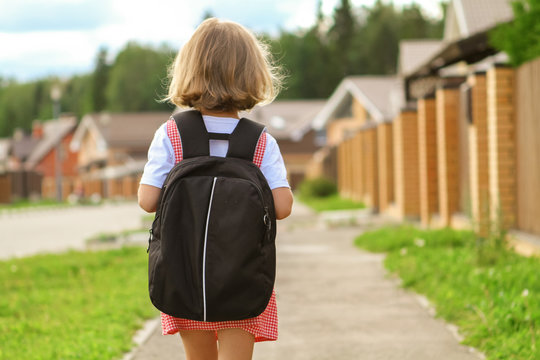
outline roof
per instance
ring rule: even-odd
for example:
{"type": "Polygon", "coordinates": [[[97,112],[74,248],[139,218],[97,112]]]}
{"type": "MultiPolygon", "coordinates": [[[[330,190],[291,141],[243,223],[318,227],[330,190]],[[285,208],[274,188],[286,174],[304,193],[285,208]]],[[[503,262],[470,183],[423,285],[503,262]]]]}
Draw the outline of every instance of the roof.
{"type": "Polygon", "coordinates": [[[95,131],[98,137],[97,141],[104,149],[113,148],[144,149],[148,148],[152,140],[154,134],[161,124],[167,121],[171,115],[171,112],[140,112],[138,113],[102,113],[85,115],[82,120],[76,131],[72,142],[70,146],[72,150],[78,150],[87,131],[95,131]]]}
{"type": "Polygon", "coordinates": [[[16,131],[11,144],[11,153],[13,156],[21,161],[25,161],[34,149],[38,144],[40,140],[29,135],[25,134],[21,131],[16,131]]]}
{"type": "Polygon", "coordinates": [[[325,105],[326,100],[280,100],[261,107],[256,107],[250,112],[243,112],[240,115],[265,125],[269,133],[277,139],[289,139],[295,141],[301,140],[305,134],[312,128],[312,123],[314,118],[325,105]]]}
{"type": "Polygon", "coordinates": [[[57,120],[52,120],[48,121],[43,124],[43,136],[39,141],[26,160],[26,167],[30,169],[34,167],[56,146],[69,134],[76,128],[76,117],[65,117],[57,120]]]}
{"type": "MultiPolygon", "coordinates": [[[[407,85],[415,79],[430,76],[438,76],[440,70],[449,66],[463,61],[470,65],[480,62],[489,57],[498,54],[498,50],[491,46],[489,39],[489,30],[493,28],[499,23],[510,21],[514,15],[508,0],[452,0],[448,8],[445,26],[445,44],[422,64],[415,69],[405,75],[407,85]]],[[[494,57],[495,61],[500,58],[494,57]]],[[[409,90],[406,91],[410,97],[409,90]]]]}
{"type": "Polygon", "coordinates": [[[144,159],[130,159],[125,163],[118,165],[111,166],[111,165],[105,167],[97,171],[91,173],[89,176],[90,179],[98,179],[102,180],[111,179],[116,179],[128,176],[142,173],[147,160],[146,158],[144,159]]]}
{"type": "Polygon", "coordinates": [[[449,5],[447,18],[445,26],[445,40],[450,41],[458,40],[453,37],[454,33],[458,34],[460,38],[466,38],[476,34],[490,29],[499,23],[510,21],[513,17],[513,12],[509,0],[452,0],[449,5]]]}
{"type": "Polygon", "coordinates": [[[405,40],[400,42],[399,47],[399,65],[398,73],[403,76],[412,72],[432,57],[435,53],[441,49],[444,44],[441,40],[423,40],[405,40]]]}
{"type": "Polygon", "coordinates": [[[319,130],[325,126],[328,121],[335,117],[337,112],[347,100],[352,97],[359,101],[374,120],[378,122],[391,121],[397,114],[404,103],[402,87],[402,80],[395,76],[351,76],[344,79],[337,88],[314,120],[313,124],[314,128],[319,130]]]}

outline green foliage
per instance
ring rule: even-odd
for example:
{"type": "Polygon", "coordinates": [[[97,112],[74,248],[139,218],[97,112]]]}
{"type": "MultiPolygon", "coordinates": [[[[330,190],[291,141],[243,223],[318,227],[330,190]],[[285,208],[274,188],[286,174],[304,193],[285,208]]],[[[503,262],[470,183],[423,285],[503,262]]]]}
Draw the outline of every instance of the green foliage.
{"type": "MultiPolygon", "coordinates": [[[[378,1],[371,7],[354,7],[349,0],[340,0],[331,18],[326,20],[321,10],[321,1],[319,1],[316,25],[308,29],[290,32],[283,31],[277,39],[266,38],[276,59],[282,64],[287,75],[285,87],[279,99],[328,98],[344,76],[368,74],[395,74],[399,43],[400,39],[417,38],[441,38],[443,22],[425,16],[417,5],[413,4],[399,10],[391,3],[378,1]]],[[[53,83],[61,81],[63,89],[60,111],[75,114],[79,119],[86,113],[107,110],[116,112],[168,110],[171,106],[157,101],[166,95],[166,72],[175,52],[167,46],[153,47],[130,42],[118,54],[110,65],[107,60],[107,51],[104,47],[97,53],[93,73],[78,75],[64,81],[53,77],[20,84],[0,77],[0,136],[11,136],[16,126],[28,131],[35,119],[46,120],[52,118],[52,103],[50,97],[50,89],[53,83]]],[[[207,11],[204,18],[213,15],[207,11]]]]}
{"type": "Polygon", "coordinates": [[[96,63],[95,69],[92,78],[92,88],[93,110],[96,112],[100,112],[106,108],[106,99],[105,92],[108,82],[110,66],[107,62],[107,53],[108,53],[106,48],[101,48],[98,53],[96,63]]]}
{"type": "Polygon", "coordinates": [[[319,4],[317,23],[307,31],[295,32],[283,32],[278,39],[271,40],[272,51],[281,62],[288,74],[285,90],[281,93],[280,98],[327,98],[343,78],[349,75],[376,74],[392,74],[396,73],[399,41],[405,39],[432,38],[441,38],[443,30],[443,21],[429,18],[424,15],[418,5],[414,4],[406,6],[399,12],[392,3],[378,1],[371,7],[363,6],[359,8],[352,7],[349,0],[341,0],[335,10],[329,26],[322,15],[319,4]]]}
{"type": "Polygon", "coordinates": [[[13,129],[18,127],[27,130],[31,129],[32,121],[37,113],[44,110],[38,102],[40,97],[40,86],[35,83],[17,84],[11,84],[3,88],[0,100],[0,136],[8,136],[12,134],[13,129]]]}
{"type": "Polygon", "coordinates": [[[305,180],[300,184],[298,196],[299,200],[307,205],[316,211],[341,210],[365,208],[363,203],[340,197],[338,193],[336,184],[331,180],[324,178],[316,178],[314,179],[305,180]]]}
{"type": "Polygon", "coordinates": [[[325,211],[342,210],[362,209],[366,206],[363,203],[340,197],[337,193],[329,196],[323,197],[311,197],[299,195],[298,198],[301,202],[305,204],[317,212],[325,211]]]}
{"type": "Polygon", "coordinates": [[[357,20],[354,16],[352,10],[349,0],[341,0],[339,6],[334,9],[333,24],[328,33],[328,37],[332,42],[332,51],[336,58],[341,69],[348,74],[353,73],[353,60],[349,54],[358,26],[357,20]]]}
{"type": "MultiPolygon", "coordinates": [[[[92,93],[92,75],[77,75],[69,79],[65,85],[61,101],[62,105],[61,107],[62,111],[72,113],[80,119],[83,116],[88,113],[94,111],[94,107],[92,93]]],[[[47,117],[39,117],[42,119],[47,119],[47,117]]]]}
{"type": "Polygon", "coordinates": [[[494,47],[509,54],[511,64],[517,66],[534,59],[540,57],[540,23],[538,20],[540,17],[540,0],[513,0],[512,5],[514,16],[513,22],[501,24],[490,33],[490,40],[494,47]]]}
{"type": "Polygon", "coordinates": [[[53,207],[70,206],[70,204],[65,202],[59,202],[53,199],[42,199],[35,201],[30,200],[26,199],[21,199],[9,204],[0,204],[0,210],[19,210],[35,208],[48,207],[53,207]]]}
{"type": "Polygon", "coordinates": [[[428,231],[418,229],[412,226],[407,226],[403,226],[382,228],[378,230],[370,232],[366,232],[356,239],[356,244],[374,252],[388,252],[399,251],[402,249],[417,246],[424,247],[461,247],[467,244],[474,244],[475,236],[473,232],[467,231],[459,231],[448,228],[428,231]]]}
{"type": "Polygon", "coordinates": [[[30,132],[33,120],[50,120],[53,116],[52,110],[53,106],[50,96],[51,88],[55,83],[59,83],[62,89],[61,108],[61,113],[71,113],[80,118],[90,112],[96,112],[104,110],[121,111],[146,111],[171,109],[168,105],[155,101],[162,98],[165,92],[163,83],[166,77],[167,68],[172,59],[172,50],[165,46],[156,49],[139,45],[135,43],[130,43],[119,53],[112,66],[107,63],[107,49],[100,49],[97,55],[95,68],[92,74],[77,75],[63,81],[53,77],[24,83],[18,83],[14,81],[0,81],[0,137],[12,135],[15,128],[20,128],[30,132]]]}
{"type": "Polygon", "coordinates": [[[158,49],[154,49],[149,47],[144,47],[131,41],[117,56],[115,61],[110,71],[110,75],[106,93],[107,99],[108,109],[115,112],[165,110],[169,109],[169,105],[155,101],[163,98],[166,91],[164,85],[167,75],[167,68],[169,64],[173,59],[173,53],[171,49],[164,46],[158,49]]]}
{"type": "Polygon", "coordinates": [[[43,255],[0,262],[0,344],[0,359],[17,359],[21,360],[42,359],[107,359],[118,358],[125,352],[130,350],[132,336],[143,320],[155,316],[156,312],[148,300],[146,267],[147,257],[144,248],[124,248],[119,250],[104,252],[71,252],[59,255],[43,255]]]}
{"type": "Polygon", "coordinates": [[[314,179],[308,179],[303,181],[300,185],[300,195],[307,197],[313,197],[317,198],[326,197],[337,193],[337,188],[336,184],[332,181],[328,179],[324,178],[316,178],[314,179]]]}
{"type": "Polygon", "coordinates": [[[403,285],[427,296],[436,308],[438,315],[459,326],[460,332],[465,338],[464,343],[477,348],[486,354],[488,359],[536,359],[540,357],[540,350],[538,346],[540,313],[540,279],[537,275],[540,259],[536,258],[524,258],[504,248],[500,250],[505,253],[489,265],[479,265],[474,233],[448,229],[429,231],[415,229],[411,227],[384,228],[363,234],[356,239],[356,245],[369,250],[388,252],[384,265],[390,270],[399,274],[403,281],[403,285]]]}

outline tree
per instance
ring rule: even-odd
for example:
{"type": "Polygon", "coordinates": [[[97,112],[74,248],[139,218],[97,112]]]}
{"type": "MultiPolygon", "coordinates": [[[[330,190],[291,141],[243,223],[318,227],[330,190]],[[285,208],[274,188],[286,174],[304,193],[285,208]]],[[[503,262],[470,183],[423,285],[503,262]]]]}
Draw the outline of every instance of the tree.
{"type": "Polygon", "coordinates": [[[540,56],[540,28],[538,20],[540,17],[540,0],[514,0],[512,4],[514,19],[512,22],[499,25],[490,34],[490,41],[494,47],[508,54],[512,65],[517,66],[534,59],[540,56]]]}
{"type": "Polygon", "coordinates": [[[100,48],[97,56],[96,63],[94,71],[92,78],[92,105],[94,111],[99,112],[106,108],[106,89],[109,77],[110,67],[107,62],[107,58],[108,52],[106,47],[100,48]]]}
{"type": "MultiPolygon", "coordinates": [[[[95,107],[96,102],[93,94],[94,90],[95,74],[86,74],[82,75],[78,75],[74,76],[67,81],[64,87],[64,90],[62,98],[62,110],[72,113],[80,119],[86,114],[91,112],[98,111],[95,107]]],[[[102,96],[105,92],[105,89],[102,90],[102,96]]]]}
{"type": "Polygon", "coordinates": [[[167,104],[160,103],[158,100],[162,99],[166,91],[164,84],[167,76],[167,68],[169,64],[173,59],[174,53],[170,48],[163,46],[157,49],[146,46],[142,46],[134,42],[130,42],[117,56],[111,70],[107,90],[107,108],[114,112],[165,110],[169,108],[167,104]]]}
{"type": "Polygon", "coordinates": [[[328,36],[333,45],[333,51],[334,55],[338,60],[341,72],[344,76],[352,73],[352,66],[349,55],[356,29],[356,20],[353,14],[349,0],[341,0],[340,5],[334,11],[333,22],[333,26],[330,28],[328,36]]]}
{"type": "Polygon", "coordinates": [[[391,74],[395,73],[398,53],[399,35],[399,15],[397,14],[393,4],[385,4],[378,0],[372,8],[368,9],[366,19],[362,30],[361,37],[366,58],[365,67],[361,73],[374,74],[391,74]]]}

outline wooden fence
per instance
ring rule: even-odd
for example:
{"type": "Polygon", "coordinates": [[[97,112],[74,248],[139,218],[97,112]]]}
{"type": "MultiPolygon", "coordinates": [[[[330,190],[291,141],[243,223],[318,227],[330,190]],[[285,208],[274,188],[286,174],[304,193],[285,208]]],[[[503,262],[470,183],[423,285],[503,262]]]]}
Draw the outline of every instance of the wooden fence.
{"type": "Polygon", "coordinates": [[[17,199],[33,197],[41,197],[41,186],[42,176],[36,172],[26,171],[19,171],[15,172],[10,172],[0,175],[0,203],[9,203],[17,199]]]}

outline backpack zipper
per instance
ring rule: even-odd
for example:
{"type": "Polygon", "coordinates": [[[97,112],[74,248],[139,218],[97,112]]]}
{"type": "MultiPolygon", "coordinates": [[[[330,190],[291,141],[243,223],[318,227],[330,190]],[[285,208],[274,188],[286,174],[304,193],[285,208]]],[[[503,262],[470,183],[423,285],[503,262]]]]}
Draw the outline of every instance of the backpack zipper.
{"type": "Polygon", "coordinates": [[[268,206],[266,206],[263,195],[262,191],[258,185],[252,181],[246,179],[240,178],[234,178],[234,179],[249,183],[250,184],[255,187],[259,195],[260,200],[263,206],[265,214],[264,214],[263,218],[263,222],[267,228],[268,231],[272,230],[271,229],[272,223],[270,219],[270,215],[268,206]]]}
{"type": "Polygon", "coordinates": [[[206,277],[206,252],[207,248],[208,230],[211,210],[213,198],[217,177],[214,177],[210,197],[208,208],[206,223],[205,230],[204,242],[203,253],[203,270],[202,277],[203,299],[203,321],[206,321],[207,316],[206,299],[206,285],[205,281],[206,277]]]}

